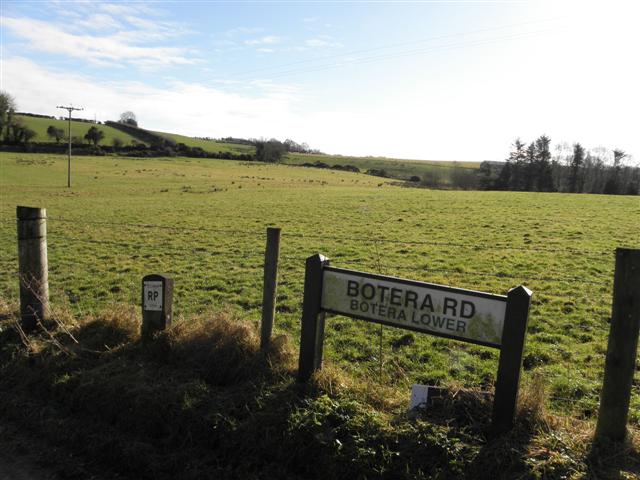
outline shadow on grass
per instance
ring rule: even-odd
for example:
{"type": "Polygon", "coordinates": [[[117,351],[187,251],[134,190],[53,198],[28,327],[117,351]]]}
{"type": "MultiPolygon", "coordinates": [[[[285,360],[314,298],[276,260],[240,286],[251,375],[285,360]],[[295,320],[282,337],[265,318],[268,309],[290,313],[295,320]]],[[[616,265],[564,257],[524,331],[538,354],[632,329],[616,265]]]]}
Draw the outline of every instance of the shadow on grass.
{"type": "Polygon", "coordinates": [[[86,471],[87,465],[107,476],[138,479],[265,478],[351,479],[364,478],[405,479],[424,478],[505,478],[534,476],[526,457],[537,424],[525,415],[518,419],[516,429],[505,437],[489,441],[491,398],[474,391],[446,392],[422,412],[396,414],[374,406],[364,391],[373,387],[353,388],[328,370],[305,386],[295,383],[296,358],[284,337],[275,338],[269,351],[261,352],[255,327],[223,313],[183,321],[146,344],[139,343],[136,312],[125,310],[87,321],[72,329],[73,340],[65,331],[56,331],[54,343],[43,334],[34,340],[29,355],[15,355],[15,348],[0,351],[0,415],[54,445],[62,445],[74,454],[47,460],[65,466],[68,478],[86,478],[86,473],[74,473],[74,463],[81,457],[86,471]]]}
{"type": "Polygon", "coordinates": [[[640,453],[629,437],[624,442],[615,442],[603,440],[593,440],[586,460],[588,468],[588,473],[590,478],[604,479],[615,479],[640,478],[640,453]]]}
{"type": "Polygon", "coordinates": [[[491,433],[491,419],[493,396],[484,392],[473,390],[462,390],[455,392],[443,390],[438,393],[435,399],[431,400],[429,406],[417,414],[417,419],[427,421],[432,425],[440,426],[456,435],[465,443],[473,448],[467,451],[459,476],[472,479],[494,479],[527,478],[535,477],[532,467],[529,462],[531,444],[539,428],[538,411],[521,405],[514,427],[510,432],[500,436],[491,433]]]}

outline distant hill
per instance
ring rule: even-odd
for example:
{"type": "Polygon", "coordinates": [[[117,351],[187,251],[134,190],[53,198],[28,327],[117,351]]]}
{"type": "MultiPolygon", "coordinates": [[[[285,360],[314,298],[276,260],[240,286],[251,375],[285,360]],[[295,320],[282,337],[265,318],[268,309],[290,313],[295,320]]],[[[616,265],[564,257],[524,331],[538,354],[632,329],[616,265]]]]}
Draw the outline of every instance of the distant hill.
{"type": "MultiPolygon", "coordinates": [[[[472,175],[479,167],[480,162],[417,160],[412,160],[381,157],[363,157],[321,154],[317,153],[291,153],[284,155],[282,163],[293,165],[315,166],[320,168],[345,167],[356,169],[363,173],[404,180],[417,179],[428,184],[445,186],[451,183],[454,176],[472,175]]],[[[120,138],[124,145],[140,144],[149,145],[165,144],[174,150],[177,155],[191,155],[174,148],[178,143],[194,149],[199,149],[211,155],[230,158],[227,155],[255,155],[255,147],[244,140],[240,139],[236,142],[193,137],[172,133],[148,130],[143,128],[121,125],[116,122],[95,125],[105,133],[105,138],[101,141],[101,145],[112,145],[114,138],[120,138]]],[[[27,126],[36,132],[35,143],[52,142],[46,131],[50,124],[67,131],[67,121],[29,114],[16,115],[27,126]]],[[[86,121],[72,121],[72,136],[82,139],[87,131],[93,124],[86,121]]]]}

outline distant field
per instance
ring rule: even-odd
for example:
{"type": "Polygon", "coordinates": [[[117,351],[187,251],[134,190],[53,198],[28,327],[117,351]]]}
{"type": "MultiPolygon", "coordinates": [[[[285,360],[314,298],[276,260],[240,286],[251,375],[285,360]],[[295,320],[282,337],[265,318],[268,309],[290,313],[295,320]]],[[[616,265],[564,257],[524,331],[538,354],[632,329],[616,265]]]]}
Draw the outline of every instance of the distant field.
{"type": "MultiPolygon", "coordinates": [[[[332,165],[350,165],[358,167],[363,173],[371,169],[384,170],[393,178],[408,179],[413,176],[436,178],[442,183],[446,184],[455,168],[461,168],[466,170],[479,168],[479,162],[430,161],[398,159],[379,157],[358,157],[335,155],[288,153],[283,159],[282,164],[299,165],[307,163],[323,162],[332,165]]],[[[192,147],[199,147],[208,152],[231,152],[236,154],[247,153],[251,154],[255,153],[255,148],[251,146],[205,140],[181,135],[162,132],[153,132],[192,147]]]]}
{"type": "MultiPolygon", "coordinates": [[[[401,188],[381,178],[345,172],[246,162],[188,159],[77,158],[73,163],[74,187],[66,190],[66,157],[4,153],[0,155],[0,271],[0,296],[17,301],[15,218],[16,204],[47,207],[51,297],[56,304],[67,304],[81,316],[116,302],[138,303],[141,276],[154,272],[166,272],[175,278],[175,309],[177,317],[212,308],[233,310],[256,322],[260,314],[265,227],[272,225],[283,227],[277,330],[298,339],[305,257],[319,252],[328,256],[334,265],[502,294],[521,283],[534,291],[525,358],[525,380],[539,372],[548,384],[551,407],[590,420],[596,413],[609,324],[615,247],[639,247],[640,208],[637,197],[506,192],[453,191],[401,188]]],[[[384,327],[382,336],[384,382],[406,391],[412,383],[459,385],[489,389],[495,377],[498,353],[494,350],[384,327]]],[[[336,317],[327,322],[326,356],[351,372],[378,378],[380,326],[336,317]]],[[[640,425],[640,393],[635,387],[632,400],[631,421],[640,425]]]]}
{"type": "Polygon", "coordinates": [[[170,139],[178,143],[183,143],[188,146],[193,147],[199,147],[208,152],[229,152],[237,154],[255,154],[255,148],[249,145],[235,144],[201,139],[175,134],[155,131],[155,133],[170,139]]]}
{"type": "Polygon", "coordinates": [[[307,163],[323,162],[332,165],[352,165],[357,167],[363,172],[371,169],[384,170],[393,177],[407,179],[413,176],[423,177],[428,176],[435,176],[447,183],[448,179],[455,168],[470,169],[479,169],[479,162],[465,162],[414,160],[395,159],[380,157],[355,157],[336,155],[326,155],[308,154],[288,153],[284,159],[284,163],[296,165],[307,163]]]}
{"type": "MultiPolygon", "coordinates": [[[[91,126],[95,126],[104,132],[105,138],[99,143],[102,145],[112,145],[114,138],[120,138],[124,145],[129,145],[134,140],[139,143],[143,143],[125,133],[108,126],[99,124],[95,125],[90,123],[73,121],[72,118],[71,127],[71,131],[72,137],[79,137],[85,143],[84,136],[91,126]]],[[[68,133],[68,121],[17,115],[16,118],[18,118],[28,127],[36,132],[36,136],[32,141],[39,142],[49,142],[56,141],[47,135],[47,128],[51,125],[63,129],[65,133],[65,138],[68,133]]]]}

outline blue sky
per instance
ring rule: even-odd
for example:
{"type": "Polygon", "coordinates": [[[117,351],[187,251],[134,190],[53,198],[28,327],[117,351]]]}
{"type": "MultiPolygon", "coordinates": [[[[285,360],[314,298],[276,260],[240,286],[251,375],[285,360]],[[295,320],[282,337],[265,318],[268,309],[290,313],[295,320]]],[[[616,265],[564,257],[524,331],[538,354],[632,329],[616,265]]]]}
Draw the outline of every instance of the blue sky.
{"type": "Polygon", "coordinates": [[[544,1],[254,2],[178,2],[2,1],[0,87],[15,97],[20,110],[57,115],[55,105],[71,103],[84,107],[83,116],[100,120],[115,119],[125,110],[133,110],[144,128],[198,136],[291,138],[330,153],[391,156],[407,158],[466,160],[504,159],[515,137],[531,140],[542,134],[550,135],[559,149],[579,140],[588,148],[621,148],[638,158],[640,149],[637,127],[640,108],[638,51],[640,10],[635,2],[544,1]]]}

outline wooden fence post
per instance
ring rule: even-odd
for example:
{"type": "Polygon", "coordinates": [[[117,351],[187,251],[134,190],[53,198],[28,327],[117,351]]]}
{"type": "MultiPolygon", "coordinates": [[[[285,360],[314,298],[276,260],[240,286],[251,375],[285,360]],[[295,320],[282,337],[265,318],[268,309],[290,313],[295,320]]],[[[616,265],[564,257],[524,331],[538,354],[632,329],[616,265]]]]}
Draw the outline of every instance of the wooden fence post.
{"type": "Polygon", "coordinates": [[[622,441],[626,436],[628,415],[633,378],[635,370],[640,322],[640,250],[617,248],[616,253],[612,314],[605,365],[604,377],[598,416],[595,438],[622,441]]]}
{"type": "Polygon", "coordinates": [[[321,369],[323,349],[325,317],[325,313],[321,311],[323,268],[329,265],[329,260],[319,254],[308,257],[306,261],[301,331],[298,382],[307,382],[315,371],[321,369]]]}
{"type": "Polygon", "coordinates": [[[508,431],[512,428],[516,409],[519,384],[528,319],[528,314],[532,292],[525,287],[521,286],[509,290],[507,297],[507,304],[501,344],[493,407],[492,422],[493,433],[500,434],[508,431]]]}
{"type": "Polygon", "coordinates": [[[48,265],[46,233],[46,209],[18,206],[16,210],[17,216],[20,299],[21,325],[25,331],[33,330],[39,321],[45,320],[49,313],[48,265]]]}
{"type": "Polygon", "coordinates": [[[265,253],[263,293],[262,312],[261,335],[261,349],[266,349],[270,343],[273,327],[275,314],[277,290],[277,283],[281,228],[267,227],[267,240],[265,253]]]}

